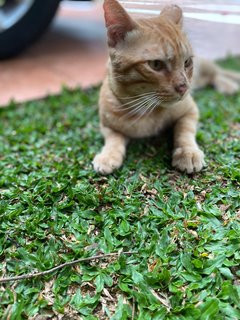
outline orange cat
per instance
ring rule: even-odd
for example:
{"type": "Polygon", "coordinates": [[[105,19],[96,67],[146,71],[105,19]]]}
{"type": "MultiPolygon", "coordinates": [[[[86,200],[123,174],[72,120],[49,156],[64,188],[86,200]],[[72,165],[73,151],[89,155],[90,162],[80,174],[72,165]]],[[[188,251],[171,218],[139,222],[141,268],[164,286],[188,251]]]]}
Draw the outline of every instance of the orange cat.
{"type": "Polygon", "coordinates": [[[190,173],[200,171],[204,165],[204,154],[199,148],[195,138],[198,120],[198,109],[190,93],[190,84],[193,72],[193,52],[190,44],[182,30],[182,10],[177,6],[166,6],[158,17],[145,19],[133,20],[116,0],[105,0],[104,5],[105,18],[108,35],[108,41],[110,58],[108,65],[108,74],[101,87],[99,105],[101,131],[105,139],[105,144],[100,153],[96,155],[93,161],[94,169],[101,174],[109,174],[122,165],[126,152],[127,144],[130,138],[140,138],[158,135],[161,130],[170,125],[174,125],[174,145],[172,165],[178,169],[190,173]]]}

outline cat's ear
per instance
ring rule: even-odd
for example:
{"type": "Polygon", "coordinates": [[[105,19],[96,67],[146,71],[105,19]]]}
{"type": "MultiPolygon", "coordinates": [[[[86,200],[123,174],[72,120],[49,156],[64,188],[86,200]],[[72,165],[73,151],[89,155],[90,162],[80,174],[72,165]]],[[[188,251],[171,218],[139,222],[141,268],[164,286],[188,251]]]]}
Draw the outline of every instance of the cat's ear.
{"type": "Polygon", "coordinates": [[[108,43],[110,47],[115,47],[120,41],[124,40],[127,33],[135,29],[136,28],[136,24],[131,18],[121,5],[116,1],[118,0],[105,0],[103,6],[106,26],[108,31],[108,43]]]}
{"type": "Polygon", "coordinates": [[[160,14],[160,16],[165,18],[178,25],[181,27],[182,27],[183,21],[183,15],[182,10],[179,6],[175,5],[169,5],[164,7],[160,14]]]}

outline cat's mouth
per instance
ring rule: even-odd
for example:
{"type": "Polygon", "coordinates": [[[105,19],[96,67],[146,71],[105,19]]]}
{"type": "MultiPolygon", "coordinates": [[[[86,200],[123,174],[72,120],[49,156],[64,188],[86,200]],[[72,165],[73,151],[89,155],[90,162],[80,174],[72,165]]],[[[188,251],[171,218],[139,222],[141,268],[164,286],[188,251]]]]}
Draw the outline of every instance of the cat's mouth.
{"type": "Polygon", "coordinates": [[[186,90],[183,94],[177,93],[179,94],[173,93],[175,94],[164,94],[160,93],[159,96],[160,98],[163,102],[163,104],[175,103],[180,101],[184,100],[187,95],[188,95],[189,91],[190,90],[186,90]]]}

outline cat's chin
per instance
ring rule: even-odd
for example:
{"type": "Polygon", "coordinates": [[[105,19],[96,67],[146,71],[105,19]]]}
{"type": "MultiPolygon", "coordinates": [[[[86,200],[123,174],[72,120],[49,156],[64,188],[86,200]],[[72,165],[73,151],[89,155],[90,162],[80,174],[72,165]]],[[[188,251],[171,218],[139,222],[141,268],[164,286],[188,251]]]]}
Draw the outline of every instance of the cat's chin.
{"type": "Polygon", "coordinates": [[[177,101],[176,102],[182,101],[189,95],[190,91],[188,90],[182,95],[178,95],[176,98],[177,101]]]}
{"type": "Polygon", "coordinates": [[[175,100],[173,101],[165,102],[161,103],[160,107],[165,108],[169,108],[173,106],[177,103],[179,102],[179,100],[175,100]]]}

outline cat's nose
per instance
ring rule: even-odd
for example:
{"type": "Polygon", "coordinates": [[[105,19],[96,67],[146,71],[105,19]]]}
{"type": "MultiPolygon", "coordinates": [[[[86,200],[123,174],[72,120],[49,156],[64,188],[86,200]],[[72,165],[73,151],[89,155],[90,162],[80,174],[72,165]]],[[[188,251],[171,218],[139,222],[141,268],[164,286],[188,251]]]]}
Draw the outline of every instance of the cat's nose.
{"type": "Polygon", "coordinates": [[[175,86],[175,88],[176,92],[180,94],[180,95],[184,95],[187,90],[187,84],[185,83],[181,83],[175,86]]]}

